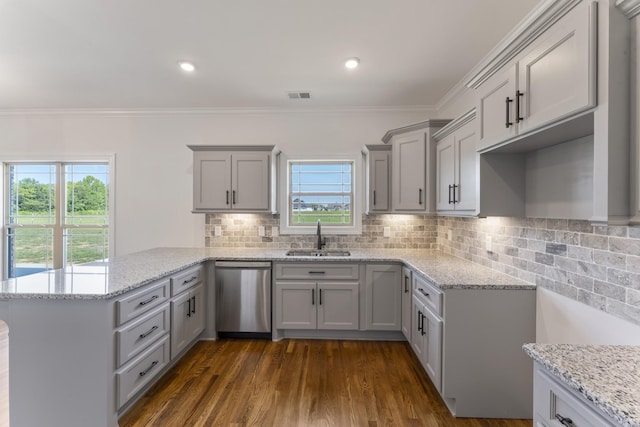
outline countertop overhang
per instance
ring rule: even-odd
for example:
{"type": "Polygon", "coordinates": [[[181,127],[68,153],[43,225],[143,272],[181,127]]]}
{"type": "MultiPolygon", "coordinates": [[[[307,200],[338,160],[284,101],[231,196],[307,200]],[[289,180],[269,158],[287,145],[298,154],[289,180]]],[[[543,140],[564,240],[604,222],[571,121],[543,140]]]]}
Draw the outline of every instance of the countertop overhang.
{"type": "Polygon", "coordinates": [[[0,299],[108,299],[135,289],[194,265],[207,261],[220,260],[267,260],[275,262],[311,262],[315,263],[340,262],[385,262],[402,263],[429,282],[443,290],[450,289],[535,289],[535,285],[507,275],[467,260],[450,255],[437,250],[399,250],[395,249],[351,250],[351,256],[337,257],[298,257],[285,255],[287,249],[181,248],[155,248],[144,251],[117,257],[105,263],[71,266],[65,269],[53,270],[7,280],[0,283],[0,299]]]}

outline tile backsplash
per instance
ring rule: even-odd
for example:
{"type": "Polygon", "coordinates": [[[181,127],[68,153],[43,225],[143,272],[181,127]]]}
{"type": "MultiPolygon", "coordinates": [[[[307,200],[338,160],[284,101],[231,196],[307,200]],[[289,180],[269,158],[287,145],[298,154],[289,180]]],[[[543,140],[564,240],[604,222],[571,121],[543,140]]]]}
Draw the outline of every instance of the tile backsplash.
{"type": "MultiPolygon", "coordinates": [[[[325,235],[327,248],[351,248],[355,249],[370,248],[436,249],[437,245],[437,219],[432,216],[410,215],[371,215],[362,217],[362,235],[339,235],[329,234],[325,235]],[[390,227],[390,237],[384,237],[384,227],[390,227]]],[[[316,235],[272,235],[272,227],[280,227],[280,217],[269,214],[206,214],[205,246],[214,247],[279,248],[283,249],[296,248],[314,248],[316,243],[316,235]],[[265,237],[258,236],[258,226],[265,226],[265,237]],[[222,236],[215,236],[215,226],[221,226],[222,236]]]]}
{"type": "MultiPolygon", "coordinates": [[[[416,215],[389,215],[363,215],[362,235],[326,235],[327,248],[347,248],[358,249],[375,248],[438,249],[532,283],[640,325],[640,227],[612,226],[594,226],[589,221],[530,218],[468,218],[416,215]],[[384,237],[384,227],[390,228],[390,237],[384,237]],[[486,250],[489,239],[491,250],[486,250]],[[450,229],[452,239],[448,239],[450,229]]],[[[272,235],[272,227],[279,227],[280,218],[270,214],[208,214],[206,218],[205,245],[209,247],[294,248],[314,248],[316,241],[316,235],[272,235]],[[265,237],[258,236],[258,226],[265,226],[265,237]],[[214,236],[215,226],[221,227],[222,236],[214,236]]]]}
{"type": "Polygon", "coordinates": [[[527,218],[470,218],[438,217],[438,246],[442,251],[489,267],[548,289],[623,319],[640,324],[640,227],[612,226],[594,226],[589,221],[527,218]],[[452,240],[447,240],[447,234],[452,229],[452,240]],[[491,251],[487,250],[487,242],[490,241],[491,251]]]}

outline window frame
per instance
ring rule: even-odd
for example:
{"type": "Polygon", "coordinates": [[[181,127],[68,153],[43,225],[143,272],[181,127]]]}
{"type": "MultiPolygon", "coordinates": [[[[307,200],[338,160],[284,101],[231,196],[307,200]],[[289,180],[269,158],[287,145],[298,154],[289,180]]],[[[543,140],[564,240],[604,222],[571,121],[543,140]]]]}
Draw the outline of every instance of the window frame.
{"type": "Polygon", "coordinates": [[[280,234],[286,235],[295,234],[315,234],[317,230],[316,224],[308,225],[295,225],[290,223],[291,213],[291,165],[294,163],[324,163],[349,162],[352,166],[351,175],[352,197],[351,203],[352,217],[352,225],[334,225],[322,223],[322,235],[331,235],[361,234],[362,212],[362,179],[361,181],[362,160],[361,156],[345,155],[326,156],[294,155],[282,158],[284,165],[281,169],[281,173],[282,191],[280,191],[280,206],[282,207],[280,217],[280,234]]]}
{"type": "MultiPolygon", "coordinates": [[[[21,156],[0,156],[0,166],[2,170],[0,174],[0,216],[2,220],[0,224],[0,235],[2,239],[0,246],[0,279],[7,280],[9,268],[8,263],[8,250],[7,246],[9,229],[8,225],[9,215],[7,211],[9,193],[6,178],[6,165],[11,164],[56,164],[56,206],[65,208],[64,195],[66,188],[66,182],[61,182],[61,169],[67,164],[106,164],[109,175],[109,190],[108,201],[109,205],[108,224],[104,228],[108,228],[108,259],[115,257],[115,154],[110,155],[74,156],[66,156],[59,158],[29,155],[21,156]]],[[[61,208],[57,208],[55,214],[55,223],[44,227],[52,229],[58,236],[53,237],[52,269],[64,268],[64,254],[66,250],[63,237],[64,229],[95,228],[95,225],[83,226],[73,226],[61,223],[64,217],[61,208]],[[59,243],[59,247],[55,247],[55,242],[59,243]]]]}

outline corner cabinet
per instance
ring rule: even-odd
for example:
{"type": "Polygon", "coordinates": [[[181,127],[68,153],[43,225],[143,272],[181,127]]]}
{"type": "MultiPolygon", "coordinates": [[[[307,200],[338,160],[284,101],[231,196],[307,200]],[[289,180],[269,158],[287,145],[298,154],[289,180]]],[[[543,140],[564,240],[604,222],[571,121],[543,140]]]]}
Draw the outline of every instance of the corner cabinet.
{"type": "Polygon", "coordinates": [[[430,120],[388,131],[382,139],[383,143],[389,143],[392,147],[392,211],[402,213],[435,213],[435,177],[436,169],[435,154],[436,146],[433,137],[434,133],[449,122],[449,120],[430,120]]]}
{"type": "Polygon", "coordinates": [[[436,151],[436,208],[439,213],[474,215],[476,211],[476,175],[478,155],[476,151],[477,136],[475,118],[475,108],[459,118],[453,121],[436,133],[434,137],[437,142],[436,151]]]}
{"type": "Polygon", "coordinates": [[[512,418],[531,419],[533,412],[533,382],[531,376],[532,362],[521,350],[523,344],[530,340],[535,341],[535,309],[536,293],[534,288],[508,289],[497,287],[484,288],[440,289],[414,271],[412,275],[411,306],[411,316],[409,340],[412,349],[451,413],[457,417],[490,418],[512,418]]]}
{"type": "Polygon", "coordinates": [[[188,146],[194,153],[193,175],[194,179],[193,196],[193,212],[218,212],[222,211],[253,212],[275,210],[273,193],[276,175],[274,158],[278,153],[273,146],[188,146]]]}
{"type": "Polygon", "coordinates": [[[401,330],[402,316],[401,312],[402,306],[401,298],[402,296],[401,280],[402,266],[395,264],[367,264],[365,278],[365,326],[366,330],[382,330],[397,331],[401,330]]]}
{"type": "Polygon", "coordinates": [[[512,63],[480,85],[477,90],[477,108],[479,120],[479,134],[478,149],[483,150],[513,138],[536,130],[592,108],[596,105],[596,41],[597,3],[589,0],[566,2],[565,10],[558,10],[559,18],[535,39],[512,63]]]}
{"type": "Polygon", "coordinates": [[[366,186],[365,203],[365,213],[378,213],[389,212],[391,209],[391,147],[387,145],[366,145],[362,151],[365,162],[365,182],[366,186]]]}

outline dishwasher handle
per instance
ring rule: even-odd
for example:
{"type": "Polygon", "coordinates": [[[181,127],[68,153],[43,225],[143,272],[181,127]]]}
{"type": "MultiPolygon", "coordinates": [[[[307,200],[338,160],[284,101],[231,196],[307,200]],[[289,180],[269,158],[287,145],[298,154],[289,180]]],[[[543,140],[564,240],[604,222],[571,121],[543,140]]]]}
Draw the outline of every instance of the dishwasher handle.
{"type": "Polygon", "coordinates": [[[248,269],[265,268],[271,268],[271,262],[251,261],[215,261],[215,267],[230,268],[248,269]]]}

